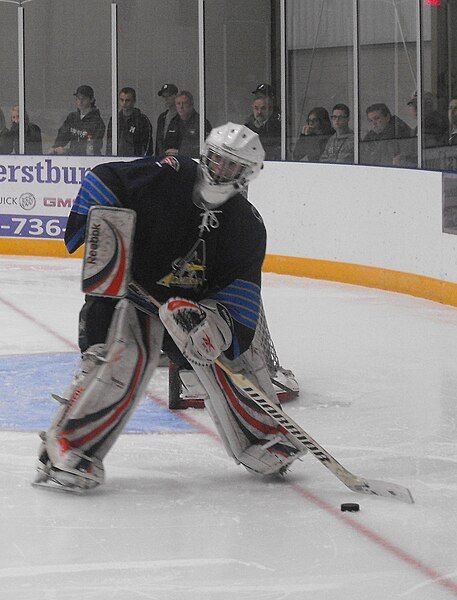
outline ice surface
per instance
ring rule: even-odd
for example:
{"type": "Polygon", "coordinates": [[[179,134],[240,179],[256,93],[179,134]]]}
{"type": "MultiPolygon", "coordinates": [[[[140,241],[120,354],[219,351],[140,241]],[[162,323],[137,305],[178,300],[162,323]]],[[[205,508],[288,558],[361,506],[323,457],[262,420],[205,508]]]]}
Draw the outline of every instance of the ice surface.
{"type": "Polygon", "coordinates": [[[284,481],[262,480],[251,475],[227,458],[206,412],[192,409],[171,413],[165,409],[167,374],[160,369],[131,425],[132,433],[123,435],[106,459],[107,483],[84,497],[31,487],[39,429],[45,426],[56,405],[46,398],[50,392],[60,392],[76,360],[77,315],[83,298],[79,288],[80,261],[2,257],[0,261],[0,501],[0,600],[19,600],[233,600],[436,600],[457,596],[457,424],[457,310],[413,297],[350,286],[275,275],[264,276],[264,299],[270,327],[282,364],[296,373],[301,389],[300,398],[284,406],[285,410],[348,469],[367,478],[393,481],[412,489],[415,505],[353,494],[310,455],[294,466],[284,481]],[[340,513],[341,502],[358,501],[360,513],[340,513]]]}

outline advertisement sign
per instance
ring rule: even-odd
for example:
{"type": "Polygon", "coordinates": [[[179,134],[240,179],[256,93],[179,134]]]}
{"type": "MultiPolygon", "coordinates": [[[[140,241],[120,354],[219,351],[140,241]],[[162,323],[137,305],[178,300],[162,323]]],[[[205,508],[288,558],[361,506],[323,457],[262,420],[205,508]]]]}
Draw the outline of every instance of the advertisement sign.
{"type": "Polygon", "coordinates": [[[116,160],[111,157],[53,157],[4,155],[0,157],[0,238],[11,238],[37,240],[63,240],[67,218],[82,181],[89,170],[98,163],[116,160]]]}

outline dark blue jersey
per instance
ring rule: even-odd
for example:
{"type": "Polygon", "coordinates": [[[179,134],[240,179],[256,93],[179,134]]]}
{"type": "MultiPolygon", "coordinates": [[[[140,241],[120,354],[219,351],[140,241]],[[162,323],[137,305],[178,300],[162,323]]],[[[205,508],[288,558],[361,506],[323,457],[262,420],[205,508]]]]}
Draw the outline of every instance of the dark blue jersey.
{"type": "Polygon", "coordinates": [[[95,205],[116,206],[133,209],[137,214],[131,276],[160,302],[176,295],[198,301],[208,297],[223,303],[232,317],[234,328],[234,341],[229,355],[236,356],[248,348],[252,340],[258,317],[260,302],[261,268],[265,255],[266,235],[264,225],[257,211],[242,194],[237,194],[216,210],[207,211],[194,205],[193,196],[198,167],[195,161],[182,157],[167,157],[158,161],[148,158],[133,161],[101,164],[94,168],[84,180],[69,217],[64,241],[71,253],[84,242],[85,223],[90,207],[95,205]]]}

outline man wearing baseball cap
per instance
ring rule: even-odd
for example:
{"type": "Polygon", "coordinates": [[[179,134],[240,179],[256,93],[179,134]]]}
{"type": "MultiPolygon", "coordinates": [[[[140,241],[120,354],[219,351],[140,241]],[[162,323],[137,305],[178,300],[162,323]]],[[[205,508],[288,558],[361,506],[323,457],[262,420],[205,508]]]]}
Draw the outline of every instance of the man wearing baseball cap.
{"type": "Polygon", "coordinates": [[[261,83],[257,85],[256,89],[251,92],[255,95],[255,98],[262,97],[267,97],[274,98],[274,91],[271,85],[266,83],[261,83]]]}
{"type": "Polygon", "coordinates": [[[74,94],[76,106],[76,111],[70,113],[66,118],[63,124],[59,129],[55,142],[49,152],[50,154],[65,155],[63,154],[80,156],[91,155],[101,155],[101,152],[105,130],[105,125],[100,115],[99,109],[96,107],[94,91],[92,87],[88,85],[80,85],[74,94]]]}
{"type": "Polygon", "coordinates": [[[170,124],[172,120],[177,114],[175,103],[175,100],[178,93],[178,89],[176,85],[172,83],[165,83],[158,92],[158,96],[163,98],[166,108],[166,110],[159,115],[157,122],[157,129],[155,151],[155,155],[159,156],[165,153],[167,146],[165,142],[170,124]]]}

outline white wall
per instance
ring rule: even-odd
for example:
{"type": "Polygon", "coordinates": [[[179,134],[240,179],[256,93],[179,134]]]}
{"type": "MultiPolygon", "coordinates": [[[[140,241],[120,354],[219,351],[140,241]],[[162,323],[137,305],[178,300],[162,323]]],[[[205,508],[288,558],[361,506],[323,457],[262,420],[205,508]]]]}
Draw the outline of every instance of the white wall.
{"type": "MultiPolygon", "coordinates": [[[[372,266],[457,282],[457,236],[442,233],[442,174],[438,172],[363,166],[276,162],[268,162],[259,177],[250,185],[249,198],[262,214],[268,230],[268,254],[327,260],[372,266]]],[[[112,160],[106,157],[11,157],[0,159],[0,240],[17,238],[33,240],[62,238],[70,206],[77,193],[84,171],[98,163],[112,160]],[[64,184],[65,171],[76,178],[75,184],[64,184]],[[50,234],[45,228],[51,218],[50,234]]]]}
{"type": "Polygon", "coordinates": [[[457,282],[457,236],[442,233],[441,212],[442,202],[441,173],[377,167],[272,162],[267,164],[258,179],[251,184],[249,198],[262,214],[268,231],[268,253],[281,255],[319,259],[373,266],[427,276],[453,282],[457,282]]]}

